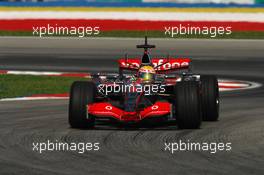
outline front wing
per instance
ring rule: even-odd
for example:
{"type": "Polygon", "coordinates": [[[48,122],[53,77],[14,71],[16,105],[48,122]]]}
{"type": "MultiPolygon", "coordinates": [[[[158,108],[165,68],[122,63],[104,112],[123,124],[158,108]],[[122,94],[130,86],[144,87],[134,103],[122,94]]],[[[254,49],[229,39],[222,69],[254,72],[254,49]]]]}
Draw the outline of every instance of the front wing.
{"type": "Polygon", "coordinates": [[[88,114],[92,115],[99,118],[103,118],[105,117],[109,118],[114,118],[120,121],[128,122],[133,121],[137,122],[147,118],[156,117],[167,115],[171,113],[171,104],[167,102],[157,102],[151,106],[147,107],[142,110],[138,111],[128,112],[116,107],[111,104],[107,102],[98,102],[100,103],[95,103],[87,105],[87,111],[89,111],[88,114]]]}

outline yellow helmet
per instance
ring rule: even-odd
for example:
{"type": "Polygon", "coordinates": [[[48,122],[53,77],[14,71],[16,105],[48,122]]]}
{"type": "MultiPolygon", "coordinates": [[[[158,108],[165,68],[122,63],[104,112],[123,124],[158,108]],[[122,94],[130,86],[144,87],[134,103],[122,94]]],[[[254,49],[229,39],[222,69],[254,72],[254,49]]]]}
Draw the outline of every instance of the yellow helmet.
{"type": "Polygon", "coordinates": [[[143,81],[149,83],[147,82],[151,82],[154,81],[156,72],[154,68],[151,66],[143,66],[139,69],[138,74],[138,78],[139,78],[143,81]]]}

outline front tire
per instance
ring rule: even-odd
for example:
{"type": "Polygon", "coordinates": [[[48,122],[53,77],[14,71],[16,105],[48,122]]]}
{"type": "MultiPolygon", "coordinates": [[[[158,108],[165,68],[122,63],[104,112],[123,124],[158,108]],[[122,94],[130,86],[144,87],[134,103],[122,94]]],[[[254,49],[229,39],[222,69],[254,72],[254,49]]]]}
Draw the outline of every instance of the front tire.
{"type": "Polygon", "coordinates": [[[95,120],[94,116],[90,115],[88,115],[87,106],[87,105],[92,103],[94,102],[95,94],[95,86],[93,82],[91,82],[77,81],[72,84],[70,92],[69,111],[69,123],[72,128],[84,128],[82,129],[89,128],[93,128],[95,124],[95,120]]]}
{"type": "Polygon", "coordinates": [[[218,82],[216,76],[208,75],[204,75],[200,77],[201,83],[201,104],[203,120],[206,121],[217,121],[219,117],[219,93],[218,82]]]}
{"type": "Polygon", "coordinates": [[[180,82],[175,85],[175,108],[175,112],[177,123],[180,129],[196,129],[200,128],[201,122],[200,105],[199,100],[200,102],[199,95],[199,86],[198,82],[192,81],[182,81],[184,82],[180,82]]]}

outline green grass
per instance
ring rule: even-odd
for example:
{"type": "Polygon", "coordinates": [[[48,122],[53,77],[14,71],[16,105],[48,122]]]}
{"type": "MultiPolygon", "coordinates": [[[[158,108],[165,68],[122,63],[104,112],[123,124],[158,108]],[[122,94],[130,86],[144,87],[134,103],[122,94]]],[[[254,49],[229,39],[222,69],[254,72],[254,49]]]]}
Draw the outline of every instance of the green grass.
{"type": "Polygon", "coordinates": [[[68,77],[58,77],[44,76],[22,75],[7,75],[3,74],[1,75],[0,76],[0,99],[2,98],[21,97],[26,96],[30,96],[36,94],[53,94],[68,93],[71,85],[73,81],[80,80],[88,80],[84,78],[68,77]]]}
{"type": "MultiPolygon", "coordinates": [[[[213,38],[208,35],[182,35],[174,36],[174,38],[196,38],[215,39],[264,39],[264,31],[262,32],[233,32],[232,34],[228,35],[219,35],[213,38]]],[[[150,31],[146,32],[140,31],[103,31],[98,35],[96,37],[143,37],[146,35],[152,38],[170,38],[169,34],[165,36],[163,31],[150,31]]],[[[0,31],[0,36],[32,36],[39,37],[36,35],[32,35],[32,32],[22,32],[4,31],[0,31]]],[[[68,36],[66,35],[52,35],[58,37],[62,36],[63,37],[68,36]]],[[[76,35],[71,35],[71,37],[79,37],[76,35]]],[[[86,38],[90,37],[94,37],[96,36],[85,36],[86,38]]],[[[50,35],[48,36],[42,36],[45,37],[51,37],[50,35]]]]}

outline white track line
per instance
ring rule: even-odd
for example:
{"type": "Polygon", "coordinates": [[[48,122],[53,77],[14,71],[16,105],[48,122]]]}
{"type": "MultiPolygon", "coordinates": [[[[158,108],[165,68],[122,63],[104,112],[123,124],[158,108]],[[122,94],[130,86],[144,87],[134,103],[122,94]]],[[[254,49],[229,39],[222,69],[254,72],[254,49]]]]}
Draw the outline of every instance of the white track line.
{"type": "Polygon", "coordinates": [[[74,77],[74,75],[77,77],[89,78],[91,77],[89,73],[80,73],[72,72],[74,73],[68,72],[49,72],[33,71],[6,71],[0,70],[0,75],[3,74],[20,75],[27,75],[42,76],[42,75],[45,76],[55,76],[70,77],[74,77]]]}
{"type": "Polygon", "coordinates": [[[44,72],[30,71],[9,71],[6,73],[5,74],[21,75],[61,75],[64,73],[52,72],[44,72]]]}
{"type": "Polygon", "coordinates": [[[16,98],[10,98],[0,99],[0,101],[26,101],[41,100],[50,100],[55,99],[53,100],[62,99],[68,99],[68,97],[20,97],[16,98]]]}

